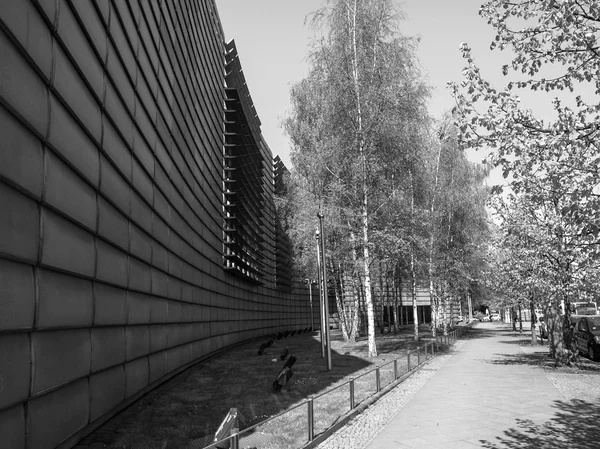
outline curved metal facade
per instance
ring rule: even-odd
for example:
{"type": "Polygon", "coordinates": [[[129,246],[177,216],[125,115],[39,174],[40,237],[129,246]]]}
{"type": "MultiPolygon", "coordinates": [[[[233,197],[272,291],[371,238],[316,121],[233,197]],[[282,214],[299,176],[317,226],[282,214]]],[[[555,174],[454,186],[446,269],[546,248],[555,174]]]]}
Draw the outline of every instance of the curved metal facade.
{"type": "Polygon", "coordinates": [[[73,446],[78,439],[150,389],[204,357],[229,346],[280,331],[307,327],[311,321],[307,293],[297,279],[283,289],[277,285],[276,218],[273,203],[274,176],[271,152],[263,139],[233,44],[226,47],[214,0],[144,1],[80,0],[3,1],[0,6],[0,311],[0,444],[4,448],[40,449],[73,446]]]}

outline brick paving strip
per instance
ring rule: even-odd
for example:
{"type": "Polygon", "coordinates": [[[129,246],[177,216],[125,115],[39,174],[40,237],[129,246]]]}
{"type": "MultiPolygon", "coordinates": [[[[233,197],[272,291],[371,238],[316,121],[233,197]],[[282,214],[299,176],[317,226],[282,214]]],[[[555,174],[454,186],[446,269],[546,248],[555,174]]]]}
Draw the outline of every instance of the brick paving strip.
{"type": "MultiPolygon", "coordinates": [[[[379,399],[364,411],[353,418],[343,427],[335,432],[324,442],[317,446],[318,449],[364,449],[404,406],[414,395],[435,373],[441,367],[452,357],[452,353],[441,355],[429,360],[426,364],[397,386],[379,399]]],[[[458,350],[464,345],[464,340],[458,340],[450,351],[458,350]]]]}

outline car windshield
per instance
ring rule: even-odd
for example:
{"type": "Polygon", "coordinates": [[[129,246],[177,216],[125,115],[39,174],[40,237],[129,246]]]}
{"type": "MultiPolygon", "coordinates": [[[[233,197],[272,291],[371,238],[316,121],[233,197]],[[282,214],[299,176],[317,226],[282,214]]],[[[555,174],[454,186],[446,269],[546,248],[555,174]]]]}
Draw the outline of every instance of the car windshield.
{"type": "Polygon", "coordinates": [[[593,306],[580,306],[576,308],[576,314],[595,314],[596,312],[596,308],[593,306]]]}
{"type": "Polygon", "coordinates": [[[592,331],[600,331],[600,317],[596,318],[589,318],[588,320],[591,332],[592,331]]]}

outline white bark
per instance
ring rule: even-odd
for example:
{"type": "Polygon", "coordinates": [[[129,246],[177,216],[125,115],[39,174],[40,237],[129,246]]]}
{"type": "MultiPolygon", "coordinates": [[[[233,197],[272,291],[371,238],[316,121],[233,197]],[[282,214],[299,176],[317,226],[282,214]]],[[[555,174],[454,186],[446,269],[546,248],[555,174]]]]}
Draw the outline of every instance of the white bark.
{"type": "Polygon", "coordinates": [[[377,356],[377,352],[375,338],[375,326],[373,301],[371,289],[370,266],[369,241],[368,196],[367,162],[365,152],[365,143],[363,133],[361,94],[361,89],[359,77],[359,68],[357,38],[357,30],[358,0],[354,0],[352,9],[348,3],[347,10],[349,22],[351,29],[351,37],[352,57],[351,64],[354,89],[356,114],[356,133],[358,150],[361,164],[362,199],[361,206],[361,219],[363,247],[364,281],[364,290],[367,313],[368,329],[368,356],[373,357],[377,356]]]}
{"type": "MultiPolygon", "coordinates": [[[[414,329],[414,340],[419,342],[418,315],[418,310],[416,292],[416,278],[415,255],[414,241],[411,241],[410,250],[410,259],[411,281],[411,289],[413,313],[414,329]]],[[[411,236],[413,236],[414,232],[412,224],[415,218],[414,216],[415,202],[414,181],[412,171],[409,171],[411,186],[411,236]]]]}
{"type": "Polygon", "coordinates": [[[436,292],[434,287],[433,272],[434,233],[435,231],[435,203],[439,179],[439,170],[442,146],[442,142],[440,140],[435,170],[435,175],[433,192],[430,210],[430,230],[429,253],[428,269],[430,297],[432,317],[432,335],[435,339],[437,333],[439,300],[436,296],[436,292]]]}

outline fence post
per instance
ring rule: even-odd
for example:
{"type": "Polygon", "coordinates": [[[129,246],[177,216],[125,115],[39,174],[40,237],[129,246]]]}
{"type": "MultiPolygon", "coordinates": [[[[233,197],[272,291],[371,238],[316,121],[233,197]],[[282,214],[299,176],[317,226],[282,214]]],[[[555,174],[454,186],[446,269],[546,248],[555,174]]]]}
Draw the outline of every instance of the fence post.
{"type": "Polygon", "coordinates": [[[410,351],[409,353],[408,351],[407,356],[407,371],[410,372],[411,370],[410,351]]]}
{"type": "Polygon", "coordinates": [[[398,372],[397,359],[395,359],[394,362],[394,381],[398,379],[398,372]]]}
{"type": "Polygon", "coordinates": [[[308,419],[308,442],[312,442],[314,438],[314,425],[313,404],[313,396],[309,396],[308,399],[307,403],[308,419]]]}
{"type": "Polygon", "coordinates": [[[421,358],[420,349],[421,348],[417,347],[417,355],[418,359],[417,361],[417,365],[418,367],[421,363],[421,358]]]}
{"type": "Polygon", "coordinates": [[[349,385],[350,401],[350,410],[353,410],[355,407],[355,397],[354,393],[355,393],[354,389],[355,385],[354,382],[354,378],[351,378],[350,381],[349,385]]]}
{"type": "Polygon", "coordinates": [[[380,381],[380,368],[378,365],[376,368],[376,392],[379,393],[381,388],[380,381]]]}

